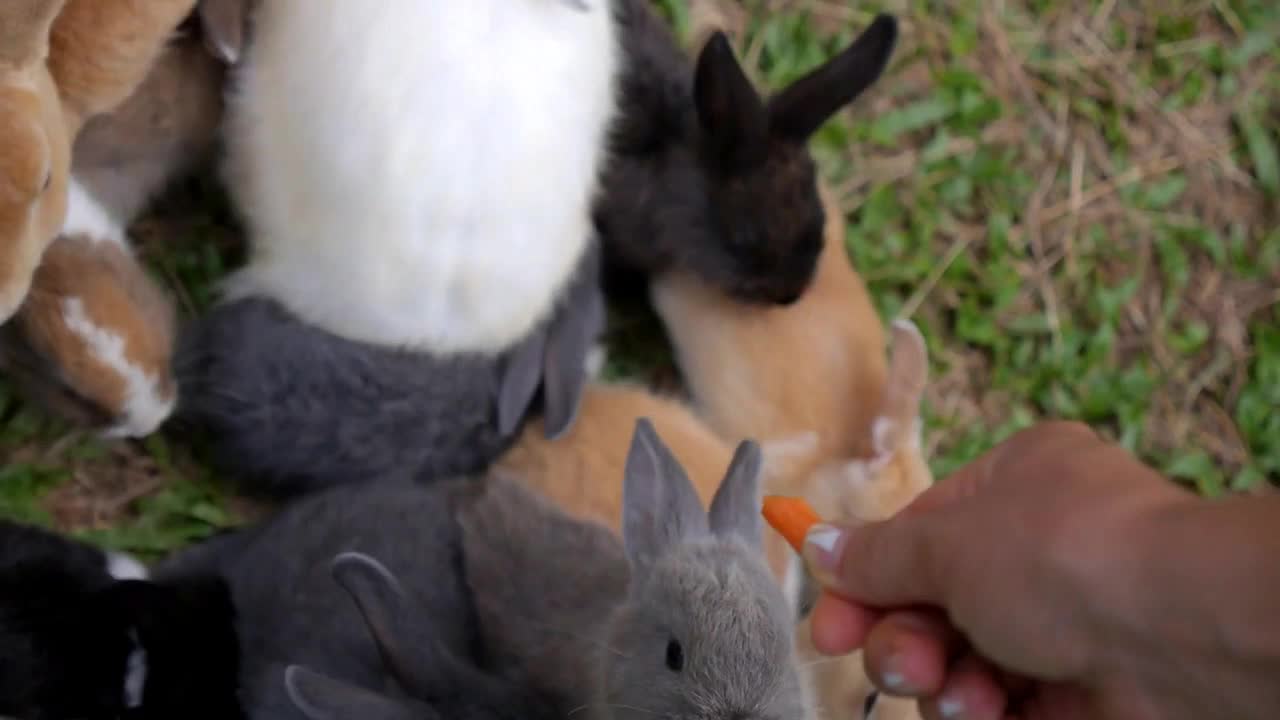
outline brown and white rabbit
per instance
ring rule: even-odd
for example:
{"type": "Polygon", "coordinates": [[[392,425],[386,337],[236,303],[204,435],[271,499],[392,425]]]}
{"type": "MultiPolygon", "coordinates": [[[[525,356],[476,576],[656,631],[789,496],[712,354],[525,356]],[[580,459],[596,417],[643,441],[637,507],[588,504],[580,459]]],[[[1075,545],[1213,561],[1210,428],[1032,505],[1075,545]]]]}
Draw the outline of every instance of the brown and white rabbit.
{"type": "Polygon", "coordinates": [[[129,246],[125,228],[170,181],[197,168],[214,147],[222,111],[223,67],[204,47],[198,32],[189,22],[184,32],[165,48],[138,89],[113,112],[90,119],[73,145],[67,212],[61,231],[36,271],[31,292],[11,327],[4,329],[6,366],[21,377],[20,387],[70,418],[108,427],[108,435],[139,436],[150,434],[169,416],[176,402],[176,388],[171,369],[175,319],[171,298],[141,265],[129,246]]]}
{"type": "Polygon", "coordinates": [[[629,289],[628,278],[647,277],[673,269],[685,270],[740,301],[782,305],[796,300],[811,280],[822,245],[824,213],[816,188],[815,166],[807,147],[808,139],[832,116],[879,79],[897,42],[897,21],[890,15],[879,15],[848,48],[767,99],[761,97],[739,65],[730,42],[723,33],[713,32],[692,65],[650,0],[618,0],[625,55],[621,117],[610,146],[611,156],[595,216],[606,252],[606,266],[612,288],[629,289]]]}
{"type": "MultiPolygon", "coordinates": [[[[784,437],[807,431],[819,434],[816,450],[791,473],[771,477],[770,492],[806,497],[825,518],[850,520],[883,517],[897,511],[933,481],[920,444],[920,405],[928,370],[927,350],[922,336],[910,321],[894,322],[890,358],[886,363],[884,327],[863,283],[846,256],[843,214],[825,187],[821,190],[827,207],[826,243],[815,281],[794,305],[782,308],[746,304],[728,297],[685,273],[660,277],[652,288],[654,304],[675,347],[678,363],[700,412],[722,437],[784,437]]],[[[807,627],[799,632],[801,648],[811,660],[820,705],[832,720],[861,717],[874,689],[866,679],[859,656],[821,662],[808,643],[807,627]]],[[[776,569],[779,559],[786,559],[785,587],[800,606],[807,587],[799,561],[777,534],[771,534],[767,547],[776,569]]],[[[876,713],[903,712],[906,701],[883,698],[876,713]]]]}
{"type": "Polygon", "coordinates": [[[0,127],[5,129],[0,135],[0,324],[9,321],[25,300],[44,252],[61,229],[67,209],[71,145],[85,122],[120,105],[142,82],[173,31],[194,6],[195,0],[7,0],[0,4],[0,127]]]}

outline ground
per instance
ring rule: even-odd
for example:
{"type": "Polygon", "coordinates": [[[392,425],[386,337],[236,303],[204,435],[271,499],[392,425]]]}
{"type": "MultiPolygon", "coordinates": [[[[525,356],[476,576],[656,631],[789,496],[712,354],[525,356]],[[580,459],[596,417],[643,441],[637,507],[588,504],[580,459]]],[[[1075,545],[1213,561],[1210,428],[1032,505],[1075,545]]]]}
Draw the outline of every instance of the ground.
{"type": "MultiPolygon", "coordinates": [[[[1271,0],[1138,1],[1031,0],[775,1],[719,4],[743,60],[762,87],[781,87],[853,39],[879,10],[894,12],[901,20],[902,40],[885,78],[815,138],[813,150],[849,212],[849,252],[885,318],[912,317],[927,336],[934,375],[927,399],[929,453],[939,477],[1038,417],[1085,419],[1168,474],[1208,495],[1268,491],[1280,478],[1280,260],[1280,8],[1271,0]]],[[[235,521],[236,504],[199,463],[200,451],[172,431],[142,442],[109,444],[40,415],[0,384],[0,514],[54,525],[116,548],[153,555],[235,521]]],[[[213,282],[236,260],[239,235],[216,185],[208,176],[179,187],[133,230],[142,251],[189,315],[212,300],[213,282]]],[[[625,324],[611,335],[619,373],[659,373],[670,364],[663,348],[625,324]]],[[[690,6],[685,0],[661,2],[681,33],[690,26],[690,6]]]]}

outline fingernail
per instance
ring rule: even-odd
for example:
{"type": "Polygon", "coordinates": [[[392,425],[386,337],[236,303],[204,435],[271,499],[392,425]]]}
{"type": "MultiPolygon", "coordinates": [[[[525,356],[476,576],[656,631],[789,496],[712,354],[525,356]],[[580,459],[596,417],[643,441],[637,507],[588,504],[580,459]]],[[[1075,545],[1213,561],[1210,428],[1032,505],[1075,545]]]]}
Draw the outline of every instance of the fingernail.
{"type": "Polygon", "coordinates": [[[844,533],[839,529],[830,525],[820,524],[815,526],[807,533],[805,541],[805,552],[811,563],[815,566],[814,570],[820,570],[827,574],[835,570],[838,566],[843,545],[844,533]]]}
{"type": "Polygon", "coordinates": [[[942,699],[939,705],[939,713],[945,718],[959,718],[963,717],[965,710],[963,701],[954,698],[942,699]]]}
{"type": "Polygon", "coordinates": [[[881,677],[882,689],[891,696],[904,697],[914,695],[914,689],[909,683],[905,674],[899,670],[901,663],[898,657],[892,655],[883,662],[881,670],[881,677]]]}

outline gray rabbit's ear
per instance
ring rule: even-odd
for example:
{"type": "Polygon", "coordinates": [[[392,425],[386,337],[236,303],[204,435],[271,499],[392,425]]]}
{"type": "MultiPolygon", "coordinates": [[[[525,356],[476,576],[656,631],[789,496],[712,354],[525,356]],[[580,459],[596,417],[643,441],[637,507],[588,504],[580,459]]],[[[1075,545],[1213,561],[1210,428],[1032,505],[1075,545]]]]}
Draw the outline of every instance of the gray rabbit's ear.
{"type": "Polygon", "coordinates": [[[378,561],[364,554],[351,552],[338,555],[330,567],[335,580],[353,599],[362,615],[389,672],[411,696],[422,698],[429,697],[451,685],[460,669],[457,660],[432,637],[412,637],[414,611],[407,593],[392,573],[378,561]]]}
{"type": "Polygon", "coordinates": [[[516,432],[524,419],[542,381],[543,367],[548,340],[548,328],[544,325],[536,329],[512,351],[507,359],[500,382],[498,397],[498,430],[501,435],[508,436],[516,432]]]}
{"type": "Polygon", "coordinates": [[[206,47],[215,58],[229,65],[237,64],[242,54],[249,17],[253,0],[198,0],[198,12],[206,47]]]}
{"type": "Polygon", "coordinates": [[[289,698],[301,713],[311,720],[352,720],[356,718],[363,720],[427,720],[432,716],[365,689],[345,684],[297,665],[290,665],[285,672],[284,682],[289,698]]]}
{"type": "Polygon", "coordinates": [[[760,445],[752,440],[744,440],[737,447],[728,469],[712,501],[709,514],[711,531],[718,536],[737,535],[755,548],[762,544],[763,524],[761,512],[761,477],[763,465],[763,455],[760,445]]]}
{"type": "Polygon", "coordinates": [[[694,488],[680,464],[658,435],[650,419],[638,418],[624,469],[623,536],[626,553],[633,566],[645,565],[679,542],[709,534],[707,515],[701,504],[694,488]]]}
{"type": "Polygon", "coordinates": [[[598,253],[592,249],[577,273],[551,325],[547,342],[543,373],[544,425],[546,438],[556,440],[571,428],[576,419],[587,380],[586,360],[589,350],[604,329],[606,312],[604,298],[598,282],[598,253]]]}

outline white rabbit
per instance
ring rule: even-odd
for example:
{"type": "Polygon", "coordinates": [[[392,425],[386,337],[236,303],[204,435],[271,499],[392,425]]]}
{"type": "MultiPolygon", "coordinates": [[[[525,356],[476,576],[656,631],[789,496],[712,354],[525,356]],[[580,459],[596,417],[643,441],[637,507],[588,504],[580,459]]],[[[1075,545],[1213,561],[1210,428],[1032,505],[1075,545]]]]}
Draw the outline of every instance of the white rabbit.
{"type": "Polygon", "coordinates": [[[438,353],[498,353],[511,347],[547,316],[593,239],[591,211],[615,106],[615,78],[620,56],[611,4],[565,0],[365,1],[274,0],[253,5],[244,49],[224,47],[223,53],[241,63],[228,103],[228,184],[252,237],[252,258],[225,286],[230,299],[260,294],[277,300],[301,320],[353,341],[438,353]]]}

